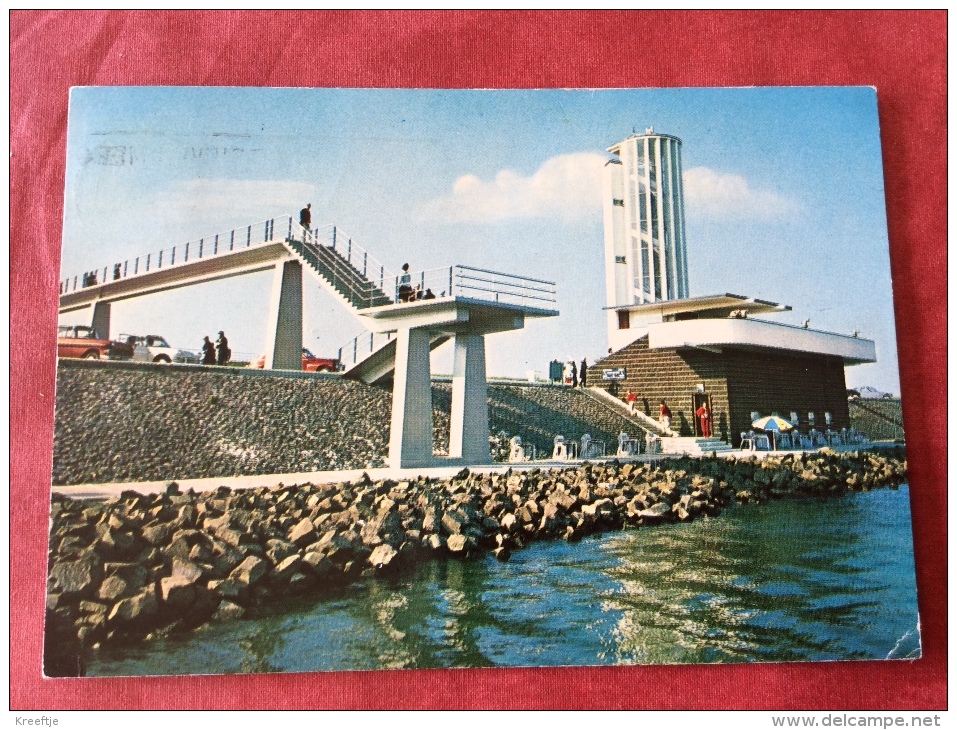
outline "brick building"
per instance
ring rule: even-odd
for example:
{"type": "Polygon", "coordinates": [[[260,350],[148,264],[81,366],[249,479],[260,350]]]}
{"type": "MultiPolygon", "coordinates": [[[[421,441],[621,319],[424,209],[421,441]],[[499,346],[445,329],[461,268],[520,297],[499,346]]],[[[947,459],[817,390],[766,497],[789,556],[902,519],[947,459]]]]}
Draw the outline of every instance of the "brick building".
{"type": "Polygon", "coordinates": [[[623,399],[629,389],[638,396],[637,408],[657,419],[662,398],[672,410],[672,430],[683,436],[702,436],[700,422],[693,414],[703,404],[708,405],[714,436],[738,447],[741,433],[750,430],[752,421],[759,416],[777,415],[796,424],[800,432],[848,429],[849,425],[844,366],[875,361],[874,341],[754,318],[755,314],[787,311],[789,307],[732,294],[614,307],[619,330],[611,340],[621,346],[589,368],[588,381],[623,399]]]}

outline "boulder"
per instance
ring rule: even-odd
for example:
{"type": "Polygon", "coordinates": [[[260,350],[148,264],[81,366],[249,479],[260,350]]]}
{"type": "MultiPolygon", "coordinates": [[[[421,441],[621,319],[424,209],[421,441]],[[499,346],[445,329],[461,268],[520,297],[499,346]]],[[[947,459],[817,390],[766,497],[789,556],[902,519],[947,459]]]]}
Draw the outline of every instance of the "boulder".
{"type": "Polygon", "coordinates": [[[212,616],[212,621],[222,622],[241,619],[245,616],[246,609],[236,604],[224,599],[222,600],[212,616]]]}
{"type": "Polygon", "coordinates": [[[235,579],[246,586],[252,586],[259,582],[266,574],[268,568],[266,562],[254,556],[248,556],[230,573],[230,577],[235,579]]]}
{"type": "Polygon", "coordinates": [[[313,523],[308,518],[304,518],[296,524],[288,534],[288,541],[294,544],[298,547],[304,547],[309,544],[316,541],[317,537],[313,523]]]}
{"type": "Polygon", "coordinates": [[[167,576],[160,580],[160,597],[163,603],[177,610],[184,611],[190,607],[196,598],[196,593],[194,584],[180,577],[167,576]]]}
{"type": "Polygon", "coordinates": [[[293,575],[301,570],[303,562],[298,554],[293,554],[284,559],[275,567],[271,573],[271,577],[275,580],[281,582],[288,582],[293,575]]]}
{"type": "Polygon", "coordinates": [[[395,558],[399,554],[390,544],[383,544],[376,547],[369,556],[367,560],[374,568],[381,569],[387,567],[395,558]]]}
{"type": "Polygon", "coordinates": [[[460,535],[453,535],[449,536],[446,545],[449,551],[454,554],[459,554],[464,553],[469,545],[470,539],[463,535],[459,534],[460,535]]]}
{"type": "Polygon", "coordinates": [[[135,595],[142,586],[132,586],[125,580],[118,576],[114,575],[105,579],[100,586],[97,594],[99,598],[112,604],[122,599],[135,595]]]}
{"type": "Polygon", "coordinates": [[[50,571],[49,582],[51,592],[60,593],[65,597],[80,596],[93,596],[103,577],[103,563],[97,555],[91,553],[77,561],[61,562],[55,563],[50,571]]]}
{"type": "Polygon", "coordinates": [[[139,622],[151,617],[157,613],[159,606],[155,591],[151,586],[135,596],[123,599],[114,605],[108,616],[108,623],[130,623],[139,622]]]}

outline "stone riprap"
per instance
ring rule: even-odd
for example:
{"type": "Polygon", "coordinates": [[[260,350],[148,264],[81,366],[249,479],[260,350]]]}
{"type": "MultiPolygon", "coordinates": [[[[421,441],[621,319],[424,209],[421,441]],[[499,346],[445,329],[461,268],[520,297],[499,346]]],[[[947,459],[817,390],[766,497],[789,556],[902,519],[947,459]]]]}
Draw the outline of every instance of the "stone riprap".
{"type": "MultiPolygon", "coordinates": [[[[59,485],[313,472],[385,467],[388,450],[392,398],[389,390],[335,377],[294,378],[257,374],[256,378],[221,369],[81,367],[62,360],[58,371],[52,483],[59,485]]],[[[537,444],[540,455],[550,455],[553,436],[560,433],[572,440],[587,432],[613,449],[619,431],[635,432],[634,426],[580,391],[565,387],[493,385],[489,387],[490,426],[495,457],[503,461],[508,452],[507,438],[519,434],[527,444],[537,444]]],[[[446,455],[449,436],[450,385],[437,382],[433,388],[434,452],[446,455]]]]}
{"type": "Polygon", "coordinates": [[[898,484],[907,479],[903,454],[818,452],[757,459],[679,458],[655,463],[587,463],[574,468],[483,474],[463,472],[452,479],[373,482],[367,478],[351,484],[284,486],[237,491],[222,487],[213,492],[182,494],[173,482],[164,494],[147,496],[130,491],[102,502],[53,496],[45,664],[48,675],[82,674],[82,655],[100,643],[138,640],[215,621],[238,619],[260,606],[414,566],[431,558],[471,558],[492,555],[502,560],[531,541],[549,539],[578,540],[592,533],[712,517],[731,502],[759,502],[778,497],[835,495],[898,484]]]}

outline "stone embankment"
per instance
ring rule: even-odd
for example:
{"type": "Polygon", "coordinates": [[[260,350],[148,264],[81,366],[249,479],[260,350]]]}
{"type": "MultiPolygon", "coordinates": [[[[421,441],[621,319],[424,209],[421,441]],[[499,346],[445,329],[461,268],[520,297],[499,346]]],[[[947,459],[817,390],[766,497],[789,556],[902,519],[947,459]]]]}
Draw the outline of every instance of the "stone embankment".
{"type": "Polygon", "coordinates": [[[484,474],[461,473],[452,479],[373,482],[367,478],[352,484],[284,486],[237,491],[222,487],[214,492],[182,494],[173,482],[164,494],[147,496],[130,491],[101,503],[53,496],[47,611],[47,673],[54,676],[82,673],[83,652],[105,642],[133,641],[214,621],[238,619],[257,607],[301,594],[397,571],[433,557],[477,557],[490,554],[502,560],[531,541],[549,539],[578,540],[590,534],[714,516],[731,502],[761,502],[774,497],[835,495],[902,483],[907,477],[902,452],[893,456],[866,453],[836,454],[825,452],[810,455],[789,454],[765,459],[674,459],[653,465],[633,463],[584,464],[575,468],[484,474]]]}

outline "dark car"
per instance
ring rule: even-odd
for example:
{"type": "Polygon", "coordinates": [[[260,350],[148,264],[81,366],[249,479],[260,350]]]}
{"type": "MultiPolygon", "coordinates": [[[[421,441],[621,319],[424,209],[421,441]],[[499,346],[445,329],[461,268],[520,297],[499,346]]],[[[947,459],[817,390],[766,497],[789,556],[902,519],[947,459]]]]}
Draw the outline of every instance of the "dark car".
{"type": "Polygon", "coordinates": [[[101,338],[92,327],[84,326],[58,326],[57,358],[104,359],[115,360],[127,360],[132,359],[134,352],[133,346],[124,342],[101,338]]]}

